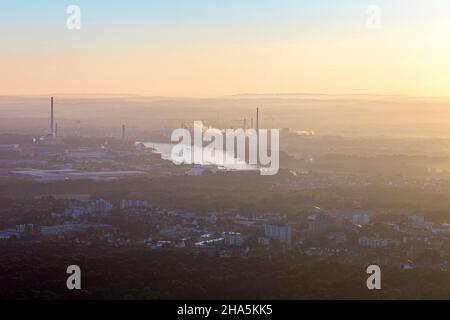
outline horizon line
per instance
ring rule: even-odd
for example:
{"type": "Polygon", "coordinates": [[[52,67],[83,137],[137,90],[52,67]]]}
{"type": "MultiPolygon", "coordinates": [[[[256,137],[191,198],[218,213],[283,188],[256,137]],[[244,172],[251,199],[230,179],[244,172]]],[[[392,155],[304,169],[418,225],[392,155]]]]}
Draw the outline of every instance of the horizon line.
{"type": "Polygon", "coordinates": [[[244,97],[248,97],[255,96],[253,97],[284,96],[308,96],[337,97],[382,97],[386,98],[390,97],[403,98],[430,99],[450,99],[450,96],[436,95],[422,95],[400,94],[364,93],[325,93],[303,92],[292,92],[252,93],[221,94],[155,94],[148,93],[143,94],[139,93],[60,93],[38,94],[0,94],[0,98],[11,97],[34,97],[38,98],[51,97],[64,97],[73,96],[86,97],[90,96],[115,97],[130,97],[153,98],[179,98],[214,99],[244,97]]]}

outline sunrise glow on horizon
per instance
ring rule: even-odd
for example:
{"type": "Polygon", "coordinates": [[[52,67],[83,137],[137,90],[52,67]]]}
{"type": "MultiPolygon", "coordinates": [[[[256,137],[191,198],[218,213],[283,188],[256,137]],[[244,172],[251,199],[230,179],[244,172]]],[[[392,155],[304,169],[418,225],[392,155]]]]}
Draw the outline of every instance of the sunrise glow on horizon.
{"type": "Polygon", "coordinates": [[[324,0],[314,1],[292,0],[230,0],[224,1],[190,0],[105,2],[88,0],[54,2],[49,0],[25,1],[0,1],[3,9],[0,13],[0,95],[13,95],[67,93],[143,94],[148,95],[222,95],[244,93],[283,93],[302,92],[338,94],[384,94],[426,96],[450,96],[450,18],[450,1],[394,0],[364,1],[348,0],[338,1],[324,0]],[[73,4],[81,8],[82,30],[67,30],[66,25],[66,7],[73,4]],[[376,30],[367,29],[367,7],[376,4],[381,10],[380,28],[376,30]]]}

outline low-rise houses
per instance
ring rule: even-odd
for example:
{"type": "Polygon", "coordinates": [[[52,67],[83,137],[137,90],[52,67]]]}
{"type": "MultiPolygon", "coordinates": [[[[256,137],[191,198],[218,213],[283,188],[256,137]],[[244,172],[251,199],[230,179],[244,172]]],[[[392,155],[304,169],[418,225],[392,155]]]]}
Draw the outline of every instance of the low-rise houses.
{"type": "Polygon", "coordinates": [[[142,208],[148,208],[149,206],[147,201],[143,200],[121,200],[119,206],[121,210],[129,209],[142,208]]]}
{"type": "Polygon", "coordinates": [[[72,217],[74,219],[79,219],[85,215],[96,214],[106,214],[113,209],[113,205],[109,202],[102,199],[99,199],[91,201],[73,201],[69,202],[69,206],[65,211],[65,215],[72,217]]]}
{"type": "Polygon", "coordinates": [[[371,249],[382,248],[386,248],[388,245],[388,240],[379,238],[380,237],[367,237],[363,236],[365,237],[360,237],[358,240],[359,245],[364,247],[373,248],[371,249]]]}

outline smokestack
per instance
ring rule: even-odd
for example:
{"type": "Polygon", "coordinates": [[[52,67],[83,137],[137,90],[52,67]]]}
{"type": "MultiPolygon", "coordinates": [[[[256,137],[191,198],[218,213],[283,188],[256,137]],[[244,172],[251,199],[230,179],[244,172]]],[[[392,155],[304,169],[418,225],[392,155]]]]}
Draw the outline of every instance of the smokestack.
{"type": "Polygon", "coordinates": [[[259,108],[257,108],[256,111],[256,129],[258,133],[259,130],[259,108]]]}
{"type": "Polygon", "coordinates": [[[126,125],[124,125],[126,124],[122,125],[122,139],[125,140],[126,136],[126,125]]]}
{"type": "Polygon", "coordinates": [[[55,98],[51,97],[51,114],[50,131],[50,136],[52,136],[53,138],[54,132],[54,99],[55,98]]]}
{"type": "Polygon", "coordinates": [[[58,136],[58,124],[56,121],[55,126],[55,134],[54,135],[56,139],[58,136]]]}
{"type": "Polygon", "coordinates": [[[256,125],[257,141],[257,162],[259,165],[259,108],[257,108],[256,111],[256,125]]]}

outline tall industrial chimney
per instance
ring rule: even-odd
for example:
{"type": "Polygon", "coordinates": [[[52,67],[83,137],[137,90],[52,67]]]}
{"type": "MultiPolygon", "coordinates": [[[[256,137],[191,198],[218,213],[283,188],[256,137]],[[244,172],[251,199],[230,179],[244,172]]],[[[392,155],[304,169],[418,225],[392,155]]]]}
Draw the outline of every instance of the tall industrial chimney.
{"type": "Polygon", "coordinates": [[[54,133],[54,99],[55,98],[51,97],[51,113],[50,132],[50,136],[53,137],[54,133]]]}
{"type": "Polygon", "coordinates": [[[122,139],[125,140],[126,136],[126,126],[124,123],[122,126],[122,139]]]}
{"type": "Polygon", "coordinates": [[[259,108],[257,108],[256,111],[256,128],[258,134],[259,131],[259,108]]]}
{"type": "Polygon", "coordinates": [[[256,111],[256,131],[257,137],[257,162],[259,165],[259,158],[260,160],[259,154],[260,150],[259,145],[259,108],[257,108],[256,111]]]}

